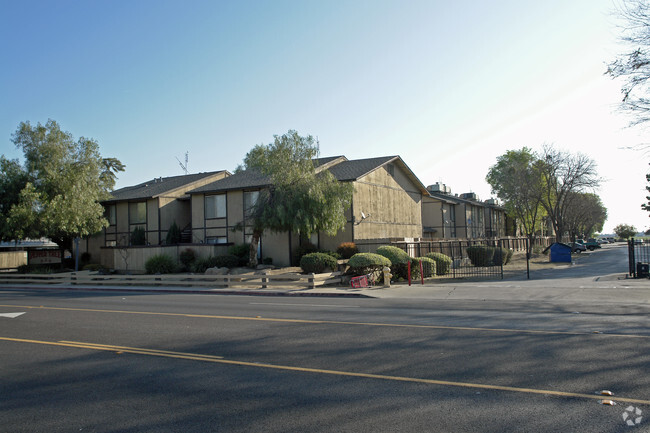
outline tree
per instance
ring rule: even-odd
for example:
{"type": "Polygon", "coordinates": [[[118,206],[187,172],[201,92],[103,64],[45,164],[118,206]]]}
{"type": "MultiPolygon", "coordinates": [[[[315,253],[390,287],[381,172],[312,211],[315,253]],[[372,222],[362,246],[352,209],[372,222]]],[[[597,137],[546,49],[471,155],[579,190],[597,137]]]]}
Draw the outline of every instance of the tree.
{"type": "Polygon", "coordinates": [[[586,155],[579,153],[574,155],[564,151],[556,150],[552,145],[544,145],[542,151],[538,156],[538,162],[535,166],[543,182],[543,191],[541,203],[552,223],[557,242],[561,242],[566,230],[565,214],[572,201],[575,197],[572,193],[584,192],[598,188],[600,180],[596,172],[596,163],[586,155]]]}
{"type": "Polygon", "coordinates": [[[497,158],[497,163],[490,168],[486,178],[487,183],[491,186],[492,191],[503,202],[507,213],[516,219],[523,229],[529,240],[528,247],[528,254],[532,249],[540,221],[544,215],[544,211],[541,205],[542,193],[542,185],[541,178],[535,167],[537,161],[536,157],[530,149],[525,147],[520,150],[508,151],[497,158]]]}
{"type": "MultiPolygon", "coordinates": [[[[24,152],[25,161],[18,173],[11,176],[22,180],[17,200],[13,202],[5,215],[5,222],[10,228],[10,232],[18,238],[29,237],[37,238],[44,237],[51,239],[63,250],[72,248],[72,240],[76,237],[81,237],[96,233],[108,225],[100,201],[108,199],[115,183],[116,173],[124,169],[124,165],[116,158],[102,158],[96,141],[82,137],[75,141],[71,133],[62,131],[55,120],[49,120],[45,125],[39,124],[33,126],[28,122],[22,122],[12,136],[13,143],[24,152]]],[[[11,163],[12,170],[17,170],[16,164],[11,163]]]]}
{"type": "Polygon", "coordinates": [[[618,224],[614,229],[614,233],[615,233],[617,237],[621,238],[628,239],[634,236],[637,232],[636,228],[634,226],[626,224],[618,224]]]}
{"type": "MultiPolygon", "coordinates": [[[[647,211],[650,212],[650,196],[646,196],[646,198],[647,202],[641,205],[642,209],[647,211]]],[[[650,184],[650,174],[646,174],[646,180],[648,184],[650,184]]],[[[645,189],[650,193],[650,185],[647,185],[646,185],[645,189]]]]}
{"type": "Polygon", "coordinates": [[[28,178],[19,161],[6,159],[4,156],[0,156],[0,215],[3,215],[0,219],[0,240],[5,241],[16,241],[20,238],[17,227],[12,224],[9,218],[9,213],[13,205],[18,204],[21,192],[28,182],[28,178]]]}
{"type": "Polygon", "coordinates": [[[567,230],[573,243],[577,237],[592,237],[594,233],[602,231],[603,226],[607,218],[607,211],[598,195],[591,193],[579,193],[571,192],[569,200],[569,205],[566,210],[564,218],[567,230]]]}
{"type": "Polygon", "coordinates": [[[346,223],[345,211],[352,205],[353,184],[338,182],[328,170],[318,170],[313,161],[318,157],[319,147],[311,135],[301,137],[295,130],[290,130],[282,136],[274,135],[274,142],[268,145],[257,145],[247,153],[242,166],[237,170],[251,170],[269,178],[268,187],[261,191],[255,204],[248,209],[245,224],[252,226],[252,236],[249,265],[253,267],[257,265],[257,250],[262,233],[266,230],[273,232],[295,232],[305,237],[317,232],[322,231],[329,235],[335,235],[346,223]]]}
{"type": "Polygon", "coordinates": [[[629,46],[629,51],[621,54],[612,62],[608,66],[606,74],[615,79],[619,78],[623,80],[621,91],[623,95],[620,108],[633,116],[632,125],[642,124],[650,120],[650,99],[648,95],[650,88],[650,5],[647,0],[623,0],[617,14],[624,22],[620,39],[625,45],[629,46]]]}

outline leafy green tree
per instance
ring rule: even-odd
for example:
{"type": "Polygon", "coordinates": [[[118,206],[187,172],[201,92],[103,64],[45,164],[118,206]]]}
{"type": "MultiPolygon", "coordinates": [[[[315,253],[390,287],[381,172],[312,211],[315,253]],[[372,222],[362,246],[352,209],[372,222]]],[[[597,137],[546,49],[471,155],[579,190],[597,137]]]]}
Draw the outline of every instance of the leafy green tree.
{"type": "Polygon", "coordinates": [[[541,221],[545,214],[541,203],[543,190],[542,180],[536,168],[537,158],[529,148],[525,147],[519,150],[511,150],[497,158],[497,163],[490,168],[485,180],[491,187],[493,193],[503,202],[507,213],[516,219],[529,241],[528,254],[531,250],[541,221]]]}
{"type": "Polygon", "coordinates": [[[249,266],[257,266],[257,251],[260,238],[265,230],[273,232],[294,232],[306,237],[321,230],[329,235],[335,235],[346,223],[345,212],[352,203],[353,184],[338,182],[328,170],[319,170],[314,163],[319,154],[319,147],[311,135],[301,137],[295,130],[290,130],[282,136],[274,135],[274,142],[268,145],[258,145],[249,151],[238,170],[251,170],[269,178],[268,187],[261,191],[256,203],[247,211],[246,224],[252,226],[252,239],[250,247],[249,266]]]}
{"type": "Polygon", "coordinates": [[[16,162],[8,164],[3,162],[3,175],[16,180],[21,186],[17,200],[12,199],[8,210],[3,206],[4,225],[3,236],[13,235],[17,238],[49,238],[62,249],[72,249],[72,242],[75,237],[82,237],[96,233],[108,225],[100,201],[108,199],[115,182],[116,174],[124,169],[123,163],[114,158],[102,158],[96,141],[82,137],[75,141],[71,133],[62,131],[55,120],[49,120],[46,124],[33,126],[28,122],[21,122],[11,140],[24,154],[24,163],[19,171],[16,162]],[[7,165],[12,171],[4,172],[7,165]]]}
{"type": "Polygon", "coordinates": [[[9,213],[12,207],[19,202],[21,192],[28,182],[28,177],[26,173],[18,160],[8,160],[4,156],[0,156],[0,215],[3,215],[0,219],[0,240],[5,241],[18,241],[20,237],[18,228],[12,224],[9,218],[9,213]]]}
{"type": "Polygon", "coordinates": [[[634,226],[626,224],[619,224],[614,228],[614,232],[619,238],[628,239],[634,236],[637,232],[636,228],[634,226]]]}
{"type": "Polygon", "coordinates": [[[592,237],[594,233],[602,231],[603,226],[607,218],[607,210],[604,206],[599,196],[593,193],[571,193],[568,198],[569,204],[565,213],[565,223],[572,242],[578,237],[592,237]]]}

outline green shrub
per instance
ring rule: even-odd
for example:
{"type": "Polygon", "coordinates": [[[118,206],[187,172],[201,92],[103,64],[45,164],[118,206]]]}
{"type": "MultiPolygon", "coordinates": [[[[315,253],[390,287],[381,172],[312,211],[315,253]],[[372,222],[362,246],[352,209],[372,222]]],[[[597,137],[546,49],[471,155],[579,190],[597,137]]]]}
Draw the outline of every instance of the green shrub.
{"type": "Polygon", "coordinates": [[[354,255],[358,253],[358,249],[355,243],[353,242],[344,242],[339,245],[337,249],[337,253],[340,255],[341,259],[349,259],[354,255]]]}
{"type": "Polygon", "coordinates": [[[241,244],[232,245],[228,250],[229,255],[237,256],[238,260],[238,264],[235,266],[245,266],[249,263],[250,255],[250,243],[245,243],[241,244]]]}
{"type": "Polygon", "coordinates": [[[201,258],[197,258],[194,262],[191,267],[192,272],[197,273],[204,273],[209,268],[214,267],[214,257],[210,256],[210,257],[201,258]]]}
{"type": "Polygon", "coordinates": [[[300,261],[300,266],[305,273],[322,273],[325,269],[329,269],[334,270],[337,266],[337,262],[335,258],[330,255],[323,253],[316,252],[304,255],[300,261]]]}
{"type": "Polygon", "coordinates": [[[84,252],[80,254],[80,263],[83,265],[89,264],[91,260],[91,254],[88,252],[84,252]]]}
{"type": "Polygon", "coordinates": [[[167,233],[166,238],[166,244],[168,244],[172,245],[180,243],[181,239],[181,231],[175,221],[171,224],[171,225],[167,233]]]}
{"type": "Polygon", "coordinates": [[[213,257],[211,262],[212,266],[209,267],[224,267],[232,269],[240,265],[240,258],[235,255],[231,254],[223,255],[213,257]]]}
{"type": "Polygon", "coordinates": [[[60,268],[56,268],[49,265],[40,264],[38,265],[33,265],[26,264],[22,265],[18,265],[17,272],[21,274],[50,274],[60,272],[60,268]]]}
{"type": "Polygon", "coordinates": [[[493,247],[495,252],[493,262],[493,266],[504,266],[508,264],[512,257],[513,251],[509,249],[500,247],[493,247]]]}
{"type": "Polygon", "coordinates": [[[434,260],[436,264],[436,275],[445,275],[449,273],[451,268],[452,263],[452,259],[448,256],[442,253],[436,252],[432,252],[427,254],[425,256],[434,260]]]}
{"type": "Polygon", "coordinates": [[[381,255],[373,253],[357,253],[349,259],[348,264],[350,268],[349,272],[352,274],[358,276],[371,274],[373,280],[379,282],[383,282],[383,267],[391,267],[391,263],[389,259],[381,255]]]}
{"type": "Polygon", "coordinates": [[[495,248],[487,246],[481,245],[473,246],[467,247],[466,252],[473,266],[480,267],[485,267],[492,266],[493,264],[495,252],[495,248]]]}
{"type": "Polygon", "coordinates": [[[105,271],[108,269],[101,264],[97,264],[91,263],[83,266],[82,270],[85,271],[91,271],[96,272],[94,271],[100,272],[105,271]]]}
{"type": "Polygon", "coordinates": [[[192,266],[196,259],[196,255],[194,251],[190,249],[186,249],[179,253],[179,260],[183,266],[184,270],[189,270],[193,267],[192,266]]]}
{"type": "Polygon", "coordinates": [[[423,278],[428,278],[432,277],[436,275],[436,261],[428,257],[420,257],[412,260],[412,275],[413,275],[413,266],[416,269],[417,277],[413,276],[412,278],[420,278],[420,262],[422,265],[423,278]]]}
{"type": "Polygon", "coordinates": [[[265,257],[264,259],[263,257],[262,263],[265,265],[271,265],[273,264],[273,260],[272,257],[265,257]]]}
{"type": "Polygon", "coordinates": [[[318,250],[316,246],[310,243],[306,243],[306,244],[299,245],[297,249],[295,250],[294,254],[296,261],[296,262],[300,262],[301,259],[304,255],[312,253],[318,252],[318,250]]]}
{"type": "Polygon", "coordinates": [[[148,259],[145,263],[145,270],[147,274],[164,274],[173,273],[176,271],[177,267],[176,263],[173,258],[168,255],[162,254],[160,255],[155,255],[148,259]]]}
{"type": "Polygon", "coordinates": [[[137,226],[139,227],[135,227],[131,234],[130,239],[131,245],[137,246],[140,245],[146,245],[146,234],[144,228],[137,226]]]}
{"type": "Polygon", "coordinates": [[[391,261],[391,270],[394,277],[397,278],[408,279],[408,264],[411,260],[408,254],[403,250],[397,247],[391,246],[382,246],[377,249],[377,254],[381,255],[387,258],[391,261]]]}

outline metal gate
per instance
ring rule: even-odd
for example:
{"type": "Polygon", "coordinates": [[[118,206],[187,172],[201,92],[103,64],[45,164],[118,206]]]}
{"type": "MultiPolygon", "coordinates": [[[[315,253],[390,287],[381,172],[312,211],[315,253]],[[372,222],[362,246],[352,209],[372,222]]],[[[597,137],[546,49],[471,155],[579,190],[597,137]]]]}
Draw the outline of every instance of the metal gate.
{"type": "Polygon", "coordinates": [[[646,278],[650,277],[650,244],[641,242],[640,240],[636,240],[631,237],[628,241],[629,273],[629,275],[635,278],[646,278]]]}
{"type": "Polygon", "coordinates": [[[503,264],[510,258],[506,255],[511,255],[512,251],[504,246],[501,240],[453,240],[441,242],[437,241],[433,242],[422,241],[418,242],[395,242],[391,244],[405,250],[412,257],[423,257],[432,252],[442,253],[451,258],[452,262],[448,273],[440,276],[451,278],[469,278],[474,277],[503,279],[503,264]]]}

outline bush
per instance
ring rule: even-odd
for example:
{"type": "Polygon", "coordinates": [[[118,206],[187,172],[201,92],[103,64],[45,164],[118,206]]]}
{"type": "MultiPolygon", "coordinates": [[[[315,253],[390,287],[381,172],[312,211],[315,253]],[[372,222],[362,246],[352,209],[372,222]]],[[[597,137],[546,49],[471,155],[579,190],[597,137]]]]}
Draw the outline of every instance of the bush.
{"type": "Polygon", "coordinates": [[[494,266],[504,266],[508,264],[511,259],[513,255],[513,251],[509,249],[500,247],[493,247],[495,251],[493,263],[494,266]]]}
{"type": "Polygon", "coordinates": [[[426,254],[426,258],[427,257],[434,260],[436,264],[436,275],[445,275],[449,273],[451,268],[452,263],[452,259],[448,256],[442,253],[433,252],[426,254]]]}
{"type": "Polygon", "coordinates": [[[87,264],[81,269],[84,271],[93,271],[102,272],[107,270],[107,268],[100,264],[96,264],[92,263],[91,264],[87,264]]]}
{"type": "Polygon", "coordinates": [[[206,270],[211,267],[214,267],[213,263],[214,259],[214,257],[210,256],[211,257],[203,258],[197,258],[191,267],[192,272],[197,273],[205,273],[206,270]]]}
{"type": "Polygon", "coordinates": [[[482,245],[477,246],[473,246],[467,247],[466,252],[473,266],[480,267],[485,267],[492,266],[494,261],[495,248],[482,245]]]}
{"type": "Polygon", "coordinates": [[[358,249],[355,243],[353,242],[342,242],[338,247],[336,252],[339,254],[342,259],[349,259],[354,255],[358,253],[358,249]]]}
{"type": "Polygon", "coordinates": [[[335,258],[330,255],[323,253],[316,252],[304,255],[300,261],[300,266],[305,273],[322,273],[325,269],[329,269],[334,270],[337,266],[337,262],[335,258]]]}
{"type": "Polygon", "coordinates": [[[137,226],[132,232],[130,238],[131,245],[137,246],[140,245],[146,245],[146,234],[144,228],[137,226]]]}
{"type": "Polygon", "coordinates": [[[265,265],[271,265],[273,264],[273,260],[272,257],[265,257],[264,259],[263,257],[262,263],[265,265]]]}
{"type": "Polygon", "coordinates": [[[171,224],[171,225],[167,233],[166,238],[166,244],[172,245],[180,243],[181,239],[181,231],[179,227],[177,225],[175,221],[171,224]]]}
{"type": "Polygon", "coordinates": [[[379,282],[383,282],[383,268],[392,266],[389,259],[381,255],[373,253],[357,253],[349,259],[348,264],[350,268],[349,272],[355,275],[371,275],[372,280],[379,282]]]}
{"type": "Polygon", "coordinates": [[[80,256],[80,263],[83,265],[89,264],[91,259],[91,254],[88,252],[82,252],[80,256]]]}
{"type": "Polygon", "coordinates": [[[218,267],[222,267],[233,268],[239,266],[240,259],[238,257],[231,254],[226,255],[216,256],[210,256],[206,258],[200,258],[196,259],[194,263],[191,267],[192,272],[197,273],[204,273],[209,268],[218,267]]]}
{"type": "Polygon", "coordinates": [[[428,278],[432,277],[436,275],[436,263],[434,259],[427,257],[420,257],[412,260],[412,275],[414,274],[413,269],[414,267],[418,276],[412,276],[412,278],[420,278],[420,263],[422,263],[422,270],[424,278],[428,278]]]}
{"type": "Polygon", "coordinates": [[[229,255],[237,256],[238,260],[238,264],[235,266],[244,266],[248,265],[250,258],[250,243],[244,243],[242,244],[237,244],[229,247],[228,251],[229,255]]]}
{"type": "Polygon", "coordinates": [[[183,266],[184,270],[189,270],[193,267],[192,266],[196,259],[196,255],[194,251],[190,249],[186,249],[179,253],[179,260],[183,266]]]}
{"type": "Polygon", "coordinates": [[[382,246],[377,249],[377,254],[381,255],[389,259],[391,263],[391,270],[394,276],[395,277],[404,279],[408,278],[408,264],[411,260],[408,254],[403,250],[397,247],[391,246],[382,246]]]}
{"type": "Polygon", "coordinates": [[[300,262],[301,259],[304,255],[312,253],[318,252],[318,250],[316,246],[310,243],[306,243],[299,246],[298,247],[295,251],[294,255],[297,262],[300,262]]]}
{"type": "Polygon", "coordinates": [[[155,255],[148,259],[145,263],[145,270],[147,274],[166,274],[176,272],[177,266],[173,258],[168,255],[162,254],[160,255],[155,255]]]}
{"type": "Polygon", "coordinates": [[[236,267],[240,265],[240,258],[235,255],[231,254],[223,255],[213,257],[211,262],[212,266],[209,267],[225,267],[231,269],[236,267]]]}

